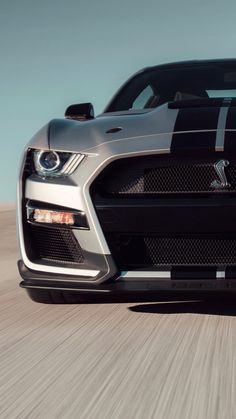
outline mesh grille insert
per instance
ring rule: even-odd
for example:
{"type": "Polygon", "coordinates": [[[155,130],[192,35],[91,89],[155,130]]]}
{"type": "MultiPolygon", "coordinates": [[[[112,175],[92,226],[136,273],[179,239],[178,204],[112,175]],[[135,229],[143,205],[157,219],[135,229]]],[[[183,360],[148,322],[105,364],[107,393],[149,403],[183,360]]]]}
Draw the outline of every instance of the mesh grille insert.
{"type": "Polygon", "coordinates": [[[34,259],[38,259],[45,260],[62,263],[66,263],[79,264],[83,263],[84,259],[81,249],[74,235],[72,230],[68,229],[60,228],[53,228],[30,225],[30,234],[29,236],[30,244],[29,244],[34,255],[34,259]]]}
{"type": "MultiPolygon", "coordinates": [[[[210,185],[216,180],[220,180],[213,165],[222,157],[212,156],[204,161],[202,158],[198,160],[184,158],[180,160],[174,157],[157,156],[123,159],[110,164],[101,177],[99,184],[99,188],[102,193],[109,196],[139,195],[175,193],[184,193],[209,192],[214,193],[214,188],[210,185]]],[[[224,169],[228,180],[231,185],[229,191],[236,192],[236,164],[231,158],[230,165],[224,169]]]]}
{"type": "Polygon", "coordinates": [[[236,235],[223,237],[215,234],[209,235],[192,234],[178,235],[140,235],[142,234],[133,235],[118,233],[110,233],[107,238],[116,262],[120,269],[131,269],[140,267],[183,266],[231,266],[236,265],[236,235]]]}

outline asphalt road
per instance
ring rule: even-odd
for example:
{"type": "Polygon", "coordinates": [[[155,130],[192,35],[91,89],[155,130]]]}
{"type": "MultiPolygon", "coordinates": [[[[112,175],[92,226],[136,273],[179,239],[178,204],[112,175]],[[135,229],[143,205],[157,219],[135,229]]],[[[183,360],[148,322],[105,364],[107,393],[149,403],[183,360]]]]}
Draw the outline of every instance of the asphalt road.
{"type": "Polygon", "coordinates": [[[52,419],[56,418],[101,419],[150,419],[189,419],[193,418],[206,419],[232,419],[236,417],[236,301],[178,301],[167,300],[136,302],[119,302],[72,305],[44,305],[31,302],[24,290],[17,287],[20,280],[16,269],[17,247],[15,232],[14,211],[0,211],[0,218],[0,349],[0,419],[29,418],[52,419]]]}

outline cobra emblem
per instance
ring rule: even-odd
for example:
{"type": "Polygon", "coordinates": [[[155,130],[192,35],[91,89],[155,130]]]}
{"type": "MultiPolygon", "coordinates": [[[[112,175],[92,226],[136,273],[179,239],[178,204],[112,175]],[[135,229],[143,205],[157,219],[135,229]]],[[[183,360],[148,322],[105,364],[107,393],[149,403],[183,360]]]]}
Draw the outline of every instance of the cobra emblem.
{"type": "Polygon", "coordinates": [[[215,180],[211,183],[211,187],[218,190],[225,189],[229,188],[231,186],[227,179],[225,172],[225,168],[229,165],[229,161],[227,160],[220,160],[214,164],[214,168],[220,180],[215,180]]]}

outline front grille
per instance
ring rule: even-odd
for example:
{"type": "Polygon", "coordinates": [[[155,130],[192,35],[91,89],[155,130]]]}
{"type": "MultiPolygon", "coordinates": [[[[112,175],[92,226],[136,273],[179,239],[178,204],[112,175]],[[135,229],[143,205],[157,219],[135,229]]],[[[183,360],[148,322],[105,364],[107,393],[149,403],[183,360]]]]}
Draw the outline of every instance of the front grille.
{"type": "Polygon", "coordinates": [[[31,259],[37,260],[41,260],[58,263],[80,264],[84,262],[84,258],[80,247],[74,235],[72,230],[64,228],[54,228],[37,226],[33,225],[29,225],[29,241],[28,246],[32,255],[31,259]]]}
{"type": "Polygon", "coordinates": [[[123,270],[157,270],[177,268],[179,271],[193,267],[197,270],[203,267],[221,267],[236,266],[236,231],[235,227],[236,200],[235,196],[236,188],[236,158],[229,156],[224,153],[197,153],[193,155],[187,154],[182,155],[178,154],[142,156],[117,160],[108,165],[94,182],[91,188],[91,195],[105,238],[118,269],[123,270]],[[228,160],[229,164],[225,169],[227,180],[231,186],[225,190],[215,190],[210,186],[216,179],[220,182],[214,165],[221,159],[228,160]]]}
{"type": "MultiPolygon", "coordinates": [[[[196,159],[190,158],[182,158],[181,160],[175,157],[157,155],[149,157],[142,157],[123,159],[110,164],[98,180],[99,191],[105,196],[133,196],[162,194],[175,193],[206,193],[215,193],[214,188],[210,185],[216,180],[220,181],[214,167],[215,163],[223,157],[218,156],[196,159]]],[[[230,192],[236,192],[236,162],[232,161],[232,156],[229,166],[225,168],[227,179],[231,186],[228,190],[230,192]]]]}
{"type": "Polygon", "coordinates": [[[108,243],[118,267],[123,270],[142,268],[155,268],[179,266],[231,266],[236,265],[236,234],[224,236],[215,234],[207,235],[202,234],[154,235],[111,233],[107,235],[108,243]]]}

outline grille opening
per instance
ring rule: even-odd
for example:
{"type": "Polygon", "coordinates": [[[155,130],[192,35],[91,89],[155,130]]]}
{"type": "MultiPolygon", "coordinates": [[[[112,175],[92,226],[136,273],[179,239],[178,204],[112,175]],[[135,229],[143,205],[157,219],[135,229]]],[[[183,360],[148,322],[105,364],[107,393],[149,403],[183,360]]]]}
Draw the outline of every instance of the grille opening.
{"type": "MultiPolygon", "coordinates": [[[[151,196],[167,194],[206,193],[215,193],[215,189],[211,186],[214,181],[219,179],[214,166],[215,163],[222,158],[227,159],[227,156],[217,155],[206,155],[193,158],[186,156],[182,157],[165,155],[166,156],[155,155],[151,156],[135,157],[118,160],[109,165],[98,178],[95,182],[97,191],[101,196],[108,197],[130,197],[151,196]]],[[[228,159],[230,163],[225,169],[228,182],[232,185],[226,192],[236,192],[236,163],[230,155],[228,159]]]]}
{"type": "Polygon", "coordinates": [[[30,259],[36,261],[47,261],[62,264],[82,264],[84,261],[84,257],[81,249],[71,229],[61,228],[54,228],[37,226],[33,225],[29,225],[28,243],[29,253],[30,259]]]}
{"type": "Polygon", "coordinates": [[[236,265],[236,233],[231,235],[224,236],[215,234],[207,235],[203,234],[153,235],[134,234],[108,233],[107,240],[110,247],[117,266],[122,270],[129,270],[141,268],[159,269],[163,267],[168,268],[175,266],[194,266],[198,267],[203,266],[232,266],[236,265]]]}
{"type": "Polygon", "coordinates": [[[91,195],[99,220],[112,255],[118,268],[122,270],[129,270],[142,269],[147,270],[178,269],[183,270],[194,267],[194,269],[224,267],[236,267],[236,232],[232,231],[234,223],[229,223],[227,218],[234,220],[233,209],[236,191],[236,158],[225,153],[203,152],[191,153],[176,153],[123,158],[110,163],[95,180],[91,187],[91,195]],[[220,191],[212,188],[212,182],[219,179],[214,165],[221,159],[229,160],[229,166],[225,167],[225,173],[228,181],[232,186],[228,189],[220,191]],[[128,222],[137,218],[137,207],[144,209],[147,205],[147,215],[149,223],[128,222]],[[166,218],[162,215],[165,204],[168,210],[166,218]],[[182,207],[185,213],[181,216],[182,207]],[[163,224],[158,224],[159,218],[163,224]]]}

